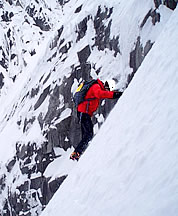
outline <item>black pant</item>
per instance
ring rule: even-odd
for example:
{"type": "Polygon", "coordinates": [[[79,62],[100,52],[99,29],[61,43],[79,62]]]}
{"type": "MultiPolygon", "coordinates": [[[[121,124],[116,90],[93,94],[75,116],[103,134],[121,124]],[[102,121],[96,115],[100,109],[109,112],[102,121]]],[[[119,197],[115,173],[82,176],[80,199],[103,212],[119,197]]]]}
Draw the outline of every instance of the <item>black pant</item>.
{"type": "Polygon", "coordinates": [[[76,152],[80,153],[80,154],[84,152],[88,145],[88,142],[92,139],[93,135],[93,126],[92,122],[91,117],[89,114],[85,113],[79,113],[79,114],[81,121],[81,127],[82,135],[82,139],[76,148],[75,151],[76,152]]]}

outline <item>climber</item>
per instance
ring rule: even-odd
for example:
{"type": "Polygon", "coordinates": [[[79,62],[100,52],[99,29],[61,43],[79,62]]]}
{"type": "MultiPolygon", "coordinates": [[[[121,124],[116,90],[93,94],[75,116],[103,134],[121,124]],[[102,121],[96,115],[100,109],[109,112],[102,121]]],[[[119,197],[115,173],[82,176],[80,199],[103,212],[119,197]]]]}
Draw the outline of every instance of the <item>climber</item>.
{"type": "Polygon", "coordinates": [[[98,79],[92,85],[86,93],[84,101],[79,104],[77,108],[78,117],[80,121],[81,125],[82,139],[77,146],[72,154],[71,153],[70,159],[79,161],[78,160],[81,155],[85,150],[87,148],[88,142],[92,139],[93,135],[93,126],[91,118],[93,114],[97,109],[99,105],[100,99],[106,99],[104,98],[114,99],[119,98],[122,94],[122,92],[116,91],[114,91],[115,85],[115,81],[113,80],[109,80],[104,83],[100,80],[98,79]]]}

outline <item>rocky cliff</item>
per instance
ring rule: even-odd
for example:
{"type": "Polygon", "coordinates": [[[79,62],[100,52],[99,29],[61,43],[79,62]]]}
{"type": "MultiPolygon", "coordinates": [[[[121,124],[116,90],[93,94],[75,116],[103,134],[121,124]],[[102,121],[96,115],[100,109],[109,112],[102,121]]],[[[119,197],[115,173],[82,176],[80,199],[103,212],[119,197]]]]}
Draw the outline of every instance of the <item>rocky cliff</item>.
{"type": "MultiPolygon", "coordinates": [[[[46,168],[58,158],[63,156],[69,150],[76,146],[80,139],[80,129],[77,121],[75,105],[72,100],[72,96],[79,82],[83,79],[98,78],[103,79],[112,78],[116,80],[118,89],[123,90],[128,86],[144,58],[149,52],[176,5],[176,1],[160,1],[144,0],[139,3],[135,0],[128,3],[124,1],[112,1],[108,2],[102,1],[84,1],[64,0],[60,1],[50,0],[12,0],[4,1],[0,0],[1,33],[0,50],[0,99],[2,107],[0,113],[0,138],[1,142],[0,197],[1,208],[0,214],[4,216],[17,215],[39,215],[64,180],[68,175],[59,176],[55,179],[45,175],[46,168]]],[[[95,134],[116,102],[105,100],[93,118],[95,134]]]]}

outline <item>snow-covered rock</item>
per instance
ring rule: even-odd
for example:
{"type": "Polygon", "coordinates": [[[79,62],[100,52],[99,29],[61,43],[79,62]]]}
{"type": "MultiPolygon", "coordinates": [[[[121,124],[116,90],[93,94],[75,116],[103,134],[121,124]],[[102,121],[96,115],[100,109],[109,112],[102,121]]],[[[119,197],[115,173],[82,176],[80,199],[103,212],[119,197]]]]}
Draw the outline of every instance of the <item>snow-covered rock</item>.
{"type": "Polygon", "coordinates": [[[178,103],[177,99],[178,87],[178,62],[176,61],[178,54],[178,50],[176,46],[178,31],[178,9],[176,9],[161,33],[150,52],[146,57],[126,91],[109,116],[99,132],[95,137],[85,153],[70,173],[67,179],[51,200],[41,216],[55,216],[58,210],[65,216],[73,215],[75,216],[80,215],[87,216],[91,215],[100,216],[106,216],[110,215],[115,216],[160,216],[165,215],[176,216],[178,211],[177,200],[178,202],[178,190],[177,186],[178,170],[178,160],[177,156],[178,152],[178,136],[177,132],[178,124],[178,103]]]}
{"type": "MultiPolygon", "coordinates": [[[[131,81],[134,75],[157,40],[173,12],[160,2],[162,1],[144,0],[139,2],[135,0],[127,2],[123,0],[102,1],[66,0],[59,1],[55,0],[0,0],[0,7],[0,40],[0,101],[1,105],[0,114],[0,163],[0,203],[1,207],[0,212],[3,216],[14,215],[39,215],[66,177],[70,169],[65,162],[72,150],[80,140],[80,127],[77,122],[76,109],[72,100],[72,96],[80,79],[98,78],[103,79],[112,78],[116,80],[118,89],[125,90],[131,81]],[[59,166],[53,176],[52,171],[59,162],[59,166]]],[[[109,101],[105,100],[93,119],[96,133],[106,117],[117,101],[109,101]]],[[[172,2],[171,7],[175,8],[173,0],[168,2],[172,2]]]]}

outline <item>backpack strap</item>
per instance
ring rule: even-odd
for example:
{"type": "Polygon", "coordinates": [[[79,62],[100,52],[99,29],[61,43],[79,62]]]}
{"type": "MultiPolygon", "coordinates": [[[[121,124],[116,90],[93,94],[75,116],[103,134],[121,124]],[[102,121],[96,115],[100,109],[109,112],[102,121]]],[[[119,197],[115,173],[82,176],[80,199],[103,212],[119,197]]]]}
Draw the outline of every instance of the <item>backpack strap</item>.
{"type": "Polygon", "coordinates": [[[97,98],[89,98],[84,101],[88,101],[87,104],[86,112],[88,113],[89,107],[89,102],[96,99],[97,98]]]}

